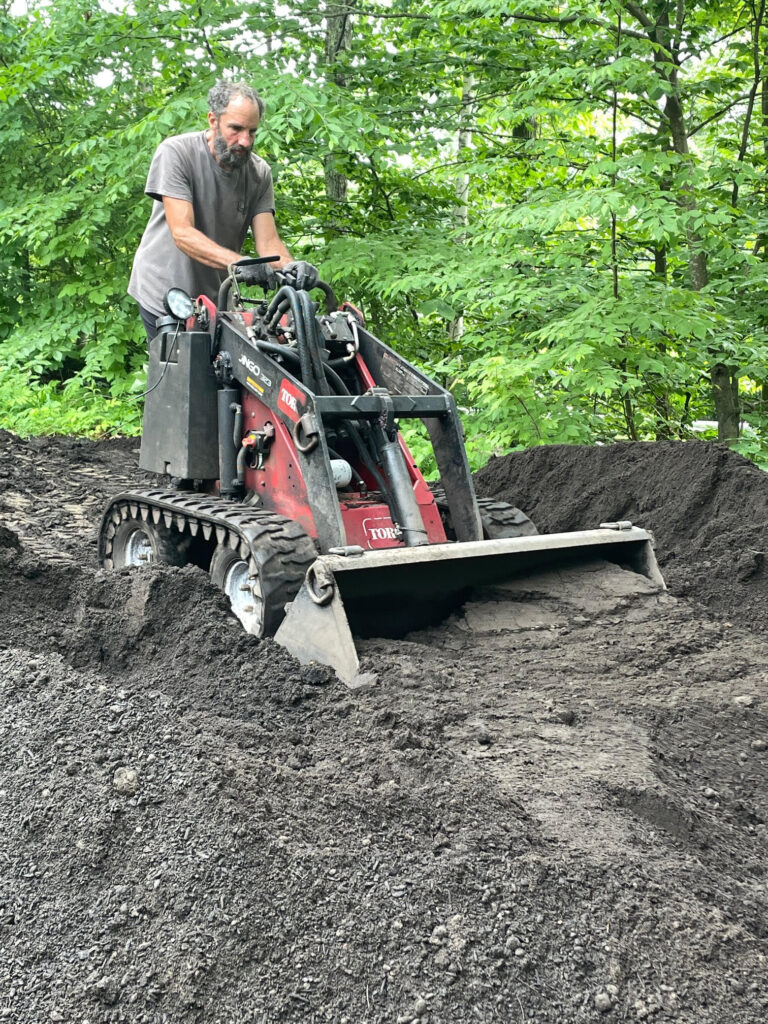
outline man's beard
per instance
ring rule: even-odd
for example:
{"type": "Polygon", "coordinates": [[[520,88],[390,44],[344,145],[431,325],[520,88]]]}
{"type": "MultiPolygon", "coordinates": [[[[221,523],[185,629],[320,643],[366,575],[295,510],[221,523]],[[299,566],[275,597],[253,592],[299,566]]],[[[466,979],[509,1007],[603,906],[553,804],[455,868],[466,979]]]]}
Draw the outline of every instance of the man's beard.
{"type": "Polygon", "coordinates": [[[228,170],[244,166],[249,160],[252,149],[237,145],[230,148],[225,141],[220,131],[216,130],[213,142],[215,154],[219,164],[223,169],[228,170]]]}

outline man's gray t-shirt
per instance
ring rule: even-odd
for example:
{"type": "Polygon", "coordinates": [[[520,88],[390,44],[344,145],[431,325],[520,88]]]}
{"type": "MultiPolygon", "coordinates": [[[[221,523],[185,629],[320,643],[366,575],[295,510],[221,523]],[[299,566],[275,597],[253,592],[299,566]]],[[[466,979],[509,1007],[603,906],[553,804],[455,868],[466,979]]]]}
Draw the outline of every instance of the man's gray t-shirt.
{"type": "Polygon", "coordinates": [[[128,292],[145,310],[162,316],[164,295],[170,287],[181,287],[194,297],[203,294],[215,300],[225,272],[204,265],[186,256],[175,244],[166,221],[162,196],[192,202],[195,227],[216,243],[234,251],[240,251],[254,216],[263,212],[274,212],[274,197],[270,168],[263,159],[253,154],[245,166],[225,172],[213,158],[204,132],[194,132],[172,137],[162,142],[156,151],[149,170],[145,193],[155,200],[150,218],[135,256],[128,292]]]}

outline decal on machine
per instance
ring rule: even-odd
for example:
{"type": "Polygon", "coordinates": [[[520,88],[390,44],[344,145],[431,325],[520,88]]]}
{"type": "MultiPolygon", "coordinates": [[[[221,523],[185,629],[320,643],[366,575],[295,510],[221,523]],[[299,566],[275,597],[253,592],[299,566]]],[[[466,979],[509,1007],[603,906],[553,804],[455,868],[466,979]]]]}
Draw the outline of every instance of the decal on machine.
{"type": "Polygon", "coordinates": [[[385,352],[382,358],[381,373],[383,381],[392,393],[404,395],[425,395],[429,393],[429,384],[411,368],[400,361],[393,354],[385,352]]]}
{"type": "Polygon", "coordinates": [[[393,542],[401,541],[401,532],[388,517],[363,519],[363,529],[370,549],[391,546],[393,542]]]}
{"type": "Polygon", "coordinates": [[[272,380],[264,374],[260,366],[250,359],[244,354],[242,354],[239,361],[241,365],[245,366],[246,368],[252,376],[263,383],[267,387],[272,387],[272,380]]]}
{"type": "Polygon", "coordinates": [[[279,409],[289,418],[294,422],[298,422],[301,416],[299,406],[305,403],[305,394],[289,381],[284,378],[279,385],[279,391],[277,404],[279,409]]]}

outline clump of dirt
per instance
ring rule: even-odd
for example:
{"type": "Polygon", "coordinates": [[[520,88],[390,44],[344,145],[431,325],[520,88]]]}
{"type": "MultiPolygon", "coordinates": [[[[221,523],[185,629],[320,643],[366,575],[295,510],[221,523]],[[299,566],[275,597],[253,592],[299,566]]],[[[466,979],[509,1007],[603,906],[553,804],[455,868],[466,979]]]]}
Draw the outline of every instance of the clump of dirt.
{"type": "Polygon", "coordinates": [[[721,529],[758,510],[766,478],[727,451],[705,444],[606,448],[541,450],[496,460],[478,477],[483,492],[515,500],[545,528],[573,528],[624,517],[655,528],[665,572],[677,596],[627,602],[621,573],[586,581],[600,593],[581,609],[578,579],[562,599],[553,573],[528,587],[537,610],[505,618],[485,601],[438,627],[399,641],[367,640],[361,654],[379,672],[378,686],[349,693],[325,667],[300,665],[275,643],[246,636],[204,574],[192,567],[104,572],[96,566],[96,529],[106,499],[138,482],[135,441],[22,440],[0,433],[0,1020],[31,1024],[43,1021],[437,1024],[471,1021],[578,1023],[604,1021],[759,1024],[768,1013],[762,978],[768,947],[768,897],[764,857],[768,808],[768,644],[759,622],[730,615],[742,600],[758,608],[762,568],[733,582],[724,604],[703,587],[726,565],[721,529]],[[698,548],[690,517],[699,502],[707,533],[698,548]],[[693,584],[678,573],[685,557],[693,584]]]}
{"type": "Polygon", "coordinates": [[[768,623],[768,474],[725,446],[706,442],[658,442],[589,447],[557,445],[492,459],[476,477],[478,493],[514,503],[525,510],[544,533],[592,528],[606,521],[629,520],[654,532],[658,559],[671,593],[691,597],[714,610],[757,628],[768,623]]]}

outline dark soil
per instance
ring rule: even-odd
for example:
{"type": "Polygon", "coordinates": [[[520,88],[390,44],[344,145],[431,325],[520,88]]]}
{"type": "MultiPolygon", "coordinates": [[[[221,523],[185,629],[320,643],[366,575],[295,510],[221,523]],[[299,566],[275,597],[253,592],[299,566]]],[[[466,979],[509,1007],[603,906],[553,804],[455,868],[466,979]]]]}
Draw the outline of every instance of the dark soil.
{"type": "Polygon", "coordinates": [[[694,600],[751,628],[768,628],[768,475],[750,461],[715,443],[627,443],[591,448],[564,445],[544,447],[491,460],[477,476],[478,492],[520,505],[534,520],[542,533],[590,528],[606,521],[629,520],[654,532],[658,558],[671,594],[694,600]]]}
{"type": "Polygon", "coordinates": [[[572,529],[623,518],[653,528],[671,596],[581,610],[563,599],[543,623],[503,631],[480,605],[442,626],[399,641],[368,640],[362,655],[379,670],[379,684],[366,692],[348,692],[326,668],[300,666],[275,643],[246,637],[199,569],[104,572],[95,566],[95,532],[105,499],[139,481],[135,441],[22,440],[0,433],[0,1018],[22,1024],[48,1022],[276,1022],[395,1023],[674,1021],[690,1024],[759,1024],[768,1014],[764,979],[768,941],[765,853],[768,789],[767,476],[728,450],[704,443],[540,449],[495,460],[478,475],[479,492],[515,501],[544,529],[572,529]]]}

